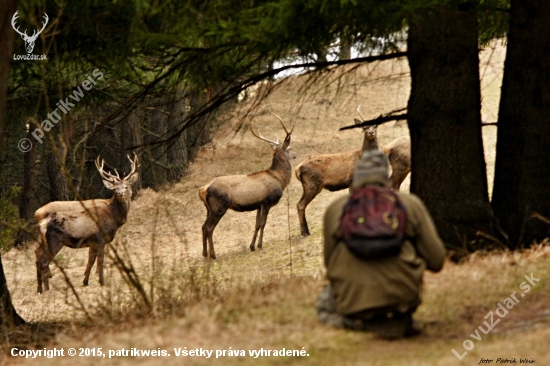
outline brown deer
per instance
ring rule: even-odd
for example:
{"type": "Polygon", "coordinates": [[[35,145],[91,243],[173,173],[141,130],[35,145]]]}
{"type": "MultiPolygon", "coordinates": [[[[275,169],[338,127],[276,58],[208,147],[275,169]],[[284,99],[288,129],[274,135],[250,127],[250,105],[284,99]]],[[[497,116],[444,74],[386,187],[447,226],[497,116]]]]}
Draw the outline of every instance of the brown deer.
{"type": "Polygon", "coordinates": [[[260,232],[257,248],[262,248],[263,233],[267,218],[270,209],[279,202],[284,190],[290,182],[292,173],[292,167],[289,160],[294,159],[296,155],[289,146],[294,127],[288,132],[281,118],[275,115],[281,123],[286,134],[282,147],[279,142],[266,139],[260,133],[256,134],[250,125],[250,130],[254,136],[269,143],[273,148],[273,155],[271,168],[248,175],[235,175],[218,177],[199,189],[199,196],[207,210],[207,218],[202,227],[203,239],[203,256],[216,259],[213,242],[213,232],[216,226],[228,209],[240,212],[257,210],[255,230],[250,249],[254,252],[257,233],[260,232]],[[207,241],[209,246],[209,254],[207,250],[207,241]]]}
{"type": "Polygon", "coordinates": [[[112,241],[117,231],[126,221],[130,205],[132,191],[131,187],[137,180],[139,174],[135,171],[139,165],[136,155],[133,161],[128,157],[131,163],[131,172],[125,177],[121,179],[116,171],[116,176],[103,170],[104,161],[99,164],[100,158],[99,155],[95,163],[106,187],[115,192],[112,198],[107,200],[108,204],[93,205],[83,208],[81,202],[75,201],[65,205],[56,205],[61,208],[67,208],[76,203],[81,206],[76,209],[69,211],[60,211],[52,212],[39,221],[38,227],[41,242],[35,253],[37,259],[36,263],[37,269],[38,292],[42,293],[44,284],[45,290],[49,290],[49,279],[50,275],[49,264],[60,250],[65,246],[72,248],[89,248],[89,257],[85,272],[84,285],[88,285],[90,272],[97,258],[98,262],[97,269],[100,284],[104,286],[103,266],[105,245],[112,241]]]}
{"type": "MultiPolygon", "coordinates": [[[[303,194],[297,205],[297,209],[301,228],[301,233],[304,237],[310,235],[305,213],[307,205],[324,189],[331,191],[336,191],[348,188],[350,187],[354,169],[363,151],[378,149],[377,132],[377,125],[363,127],[364,135],[362,147],[363,148],[338,154],[328,154],[316,155],[308,157],[295,168],[295,174],[297,178],[301,183],[303,187],[303,194]]],[[[361,123],[365,120],[360,112],[360,106],[358,106],[357,111],[362,120],[354,119],[355,124],[361,123]]]]}
{"type": "MultiPolygon", "coordinates": [[[[84,210],[88,211],[93,208],[98,207],[106,206],[110,203],[110,199],[89,199],[91,200],[77,201],[54,201],[47,204],[41,207],[35,212],[34,217],[37,223],[38,223],[49,215],[58,212],[67,212],[80,210],[84,210]]],[[[39,240],[44,241],[42,237],[40,227],[38,227],[39,240]]],[[[48,266],[47,274],[50,279],[52,276],[50,270],[48,266]]]]}
{"type": "Polygon", "coordinates": [[[398,191],[401,185],[411,170],[411,144],[410,137],[404,136],[396,139],[384,146],[381,149],[388,157],[392,170],[390,178],[392,189],[398,191]]]}

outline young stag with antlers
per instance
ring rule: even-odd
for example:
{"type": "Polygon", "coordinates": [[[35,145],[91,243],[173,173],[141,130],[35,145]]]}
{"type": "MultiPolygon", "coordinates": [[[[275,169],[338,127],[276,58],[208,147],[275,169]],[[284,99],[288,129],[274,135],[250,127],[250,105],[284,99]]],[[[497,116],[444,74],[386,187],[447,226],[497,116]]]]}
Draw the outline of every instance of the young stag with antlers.
{"type": "Polygon", "coordinates": [[[286,128],[281,118],[276,115],[287,134],[281,147],[278,140],[272,141],[265,138],[258,132],[258,136],[253,130],[251,125],[250,129],[254,136],[269,143],[274,148],[271,168],[248,175],[238,175],[218,177],[199,189],[199,196],[207,210],[207,219],[202,227],[203,237],[203,256],[216,259],[213,242],[213,232],[216,226],[228,209],[240,212],[257,210],[256,223],[254,234],[250,247],[251,251],[255,251],[255,244],[258,231],[261,231],[257,247],[262,248],[263,233],[267,218],[270,209],[279,202],[284,190],[290,181],[292,173],[292,167],[289,160],[294,159],[296,155],[289,146],[293,129],[289,132],[286,128]],[[209,246],[209,254],[207,250],[207,241],[209,246]]]}
{"type": "MultiPolygon", "coordinates": [[[[331,191],[336,191],[348,188],[350,187],[354,169],[363,151],[373,150],[378,149],[377,130],[377,126],[368,126],[363,128],[364,135],[362,147],[363,148],[338,154],[330,154],[314,155],[307,158],[295,168],[295,173],[297,178],[301,183],[303,187],[303,194],[297,205],[297,209],[300,223],[301,233],[304,237],[310,235],[305,213],[307,205],[324,189],[331,191]]],[[[357,111],[362,120],[354,119],[355,124],[361,123],[365,120],[361,114],[359,104],[357,111]]]]}
{"type": "MultiPolygon", "coordinates": [[[[83,207],[70,211],[61,211],[51,212],[38,223],[41,244],[35,252],[37,259],[36,264],[37,268],[38,292],[42,293],[43,287],[49,291],[49,263],[64,246],[72,248],[89,248],[89,257],[85,272],[84,285],[88,285],[90,271],[97,257],[98,262],[97,269],[100,284],[104,286],[103,266],[105,245],[112,241],[117,231],[126,221],[130,205],[132,191],[131,187],[137,180],[139,174],[135,171],[139,165],[136,155],[133,160],[129,157],[131,164],[131,171],[126,177],[121,178],[115,169],[116,176],[103,170],[104,160],[99,164],[100,158],[99,155],[95,163],[106,187],[115,192],[112,198],[108,200],[106,205],[83,207]]],[[[82,205],[80,201],[68,202],[67,207],[76,204],[82,205]]]]}
{"type": "MultiPolygon", "coordinates": [[[[324,189],[331,191],[336,191],[349,188],[351,183],[353,171],[363,152],[378,149],[377,130],[377,125],[363,127],[364,135],[362,148],[355,150],[337,154],[326,154],[310,156],[295,168],[296,177],[303,185],[303,195],[298,203],[297,208],[302,236],[308,236],[310,233],[305,214],[305,210],[310,202],[324,189]]],[[[392,170],[391,180],[393,189],[397,191],[410,170],[410,138],[402,137],[393,141],[381,149],[388,156],[392,170]]],[[[366,121],[360,112],[360,104],[357,111],[362,120],[354,119],[355,125],[366,121]]]]}

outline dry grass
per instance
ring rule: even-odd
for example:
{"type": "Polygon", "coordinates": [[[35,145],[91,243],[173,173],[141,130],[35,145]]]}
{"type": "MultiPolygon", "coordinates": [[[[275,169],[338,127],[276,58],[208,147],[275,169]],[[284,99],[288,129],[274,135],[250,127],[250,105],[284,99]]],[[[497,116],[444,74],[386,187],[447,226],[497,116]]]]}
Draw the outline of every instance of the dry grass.
{"type": "MultiPolygon", "coordinates": [[[[216,176],[227,174],[244,174],[267,168],[271,157],[268,145],[252,137],[246,130],[251,122],[269,139],[283,133],[271,110],[280,115],[287,123],[296,125],[291,147],[299,154],[294,166],[312,153],[332,153],[359,148],[362,136],[358,131],[337,132],[338,127],[351,124],[359,103],[366,118],[406,106],[409,90],[407,61],[394,61],[324,74],[320,78],[292,77],[283,83],[253,111],[248,109],[255,101],[244,102],[220,128],[214,143],[204,148],[182,181],[159,192],[144,189],[132,204],[128,221],[119,232],[113,246],[131,271],[118,271],[112,250],[106,264],[106,286],[101,288],[93,274],[89,287],[81,287],[88,251],[64,249],[57,258],[73,282],[90,320],[69,289],[60,272],[53,266],[52,290],[37,296],[33,248],[5,253],[3,260],[14,303],[20,314],[36,326],[28,333],[26,347],[103,347],[103,351],[134,347],[140,349],[167,349],[172,355],[168,358],[116,358],[112,359],[70,358],[24,360],[19,358],[4,359],[0,362],[53,365],[86,364],[208,364],[215,362],[226,364],[248,363],[277,364],[300,362],[307,364],[437,365],[477,364],[480,358],[531,357],[539,364],[547,364],[550,360],[541,340],[550,335],[548,298],[550,267],[550,247],[542,245],[524,253],[475,254],[461,266],[448,262],[440,274],[426,274],[424,304],[419,308],[418,317],[425,325],[425,334],[415,339],[393,342],[379,340],[371,335],[331,329],[318,323],[314,308],[316,296],[325,282],[322,261],[321,217],[328,203],[342,193],[322,192],[308,207],[307,214],[312,236],[301,238],[295,205],[301,195],[301,186],[294,177],[280,203],[271,210],[265,230],[264,249],[251,253],[248,248],[253,233],[255,213],[227,212],[213,233],[218,261],[202,260],[201,226],[205,218],[205,210],[197,195],[198,188],[216,176]],[[462,343],[484,320],[485,314],[512,293],[530,272],[542,280],[502,321],[498,328],[484,338],[461,363],[451,352],[451,348],[462,351],[462,343]],[[198,357],[176,358],[173,347],[244,350],[255,349],[306,349],[309,355],[300,359],[287,357],[226,357],[215,361],[198,357]],[[134,270],[143,294],[124,280],[134,270]]],[[[490,52],[484,52],[482,60],[484,121],[496,121],[504,49],[497,48],[489,59],[490,52]]],[[[407,133],[406,125],[390,123],[379,128],[379,140],[382,145],[407,133]]],[[[494,163],[495,129],[485,127],[484,137],[490,182],[494,163]]],[[[408,189],[408,178],[402,188],[408,189]]]]}

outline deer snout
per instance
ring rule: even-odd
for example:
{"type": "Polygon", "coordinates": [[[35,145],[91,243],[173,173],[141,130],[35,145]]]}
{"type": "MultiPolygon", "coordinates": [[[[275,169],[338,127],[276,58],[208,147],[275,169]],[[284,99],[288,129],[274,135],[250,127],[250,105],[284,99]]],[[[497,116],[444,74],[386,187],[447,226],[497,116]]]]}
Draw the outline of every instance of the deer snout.
{"type": "Polygon", "coordinates": [[[289,160],[294,159],[297,157],[297,153],[293,151],[292,151],[291,147],[288,147],[285,153],[286,155],[289,160]]]}

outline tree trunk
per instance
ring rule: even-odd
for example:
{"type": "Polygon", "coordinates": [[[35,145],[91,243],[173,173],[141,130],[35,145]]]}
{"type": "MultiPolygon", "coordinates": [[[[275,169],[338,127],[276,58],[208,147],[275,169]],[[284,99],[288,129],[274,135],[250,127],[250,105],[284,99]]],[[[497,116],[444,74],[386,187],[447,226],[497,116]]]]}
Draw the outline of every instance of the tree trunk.
{"type": "Polygon", "coordinates": [[[412,165],[411,190],[422,198],[433,217],[441,237],[449,248],[463,248],[475,238],[478,229],[491,234],[491,214],[487,188],[486,169],[483,151],[481,128],[481,104],[479,75],[477,18],[474,10],[440,8],[422,11],[409,20],[408,54],[412,80],[411,93],[408,105],[408,122],[411,135],[412,165]]]}
{"type": "MultiPolygon", "coordinates": [[[[168,172],[168,181],[173,182],[179,181],[187,169],[189,163],[188,158],[188,153],[186,145],[187,130],[174,141],[168,144],[168,156],[170,169],[168,172]]],[[[182,120],[185,118],[186,112],[186,99],[183,99],[176,102],[172,105],[172,112],[168,119],[169,127],[169,131],[168,135],[170,135],[176,131],[181,125],[182,120]]]]}
{"type": "MultiPolygon", "coordinates": [[[[149,168],[149,176],[148,181],[150,186],[157,188],[164,184],[167,180],[167,175],[169,168],[167,158],[167,148],[166,144],[148,145],[148,151],[150,158],[151,165],[149,168]]],[[[167,131],[167,118],[163,113],[156,111],[146,111],[147,129],[152,133],[146,143],[158,140],[166,137],[167,131]]],[[[158,105],[163,103],[163,100],[156,99],[149,102],[158,105]]],[[[160,111],[164,108],[159,106],[160,111]]]]}
{"type": "Polygon", "coordinates": [[[510,248],[536,241],[549,236],[549,225],[538,219],[528,219],[535,212],[550,220],[550,163],[550,64],[550,33],[547,28],[550,21],[550,3],[545,0],[513,0],[511,4],[510,23],[498,121],[497,146],[494,187],[492,204],[494,212],[502,230],[507,234],[510,248]]]}
{"type": "MultiPolygon", "coordinates": [[[[63,173],[62,169],[62,165],[59,160],[57,155],[54,151],[50,151],[46,156],[46,166],[49,183],[50,191],[50,201],[65,201],[69,200],[67,186],[67,182],[66,177],[63,173]]],[[[60,155],[63,160],[66,156],[66,148],[62,147],[57,147],[60,155]]]]}
{"type": "MultiPolygon", "coordinates": [[[[0,151],[7,151],[3,148],[5,141],[5,131],[7,111],[6,108],[6,103],[8,87],[10,60],[12,56],[13,48],[13,43],[15,32],[11,25],[11,18],[17,9],[18,4],[17,0],[5,0],[0,8],[0,113],[0,145],[2,148],[0,151]]],[[[1,163],[3,160],[3,152],[0,158],[1,163]]]]}
{"type": "MultiPolygon", "coordinates": [[[[121,147],[122,145],[121,154],[121,170],[127,163],[129,168],[129,162],[127,158],[127,154],[133,158],[133,153],[126,149],[132,146],[142,146],[144,141],[140,123],[140,117],[141,111],[136,110],[129,115],[125,123],[121,124],[121,147]]],[[[133,197],[138,193],[142,186],[142,182],[143,178],[141,172],[141,166],[144,162],[143,157],[141,152],[136,151],[140,160],[140,167],[138,167],[138,181],[133,186],[133,197]]]]}
{"type": "MultiPolygon", "coordinates": [[[[35,145],[24,155],[23,178],[23,183],[19,203],[19,217],[27,222],[28,227],[30,231],[30,225],[33,218],[33,213],[31,209],[31,203],[34,189],[35,175],[35,166],[36,146],[35,145]]],[[[25,231],[20,231],[16,240],[15,246],[17,247],[21,246],[26,242],[31,240],[31,235],[25,231]]],[[[27,137],[30,141],[33,138],[31,134],[33,130],[30,125],[27,137]]]]}
{"type": "MultiPolygon", "coordinates": [[[[7,110],[6,104],[9,74],[10,60],[14,38],[14,32],[10,20],[17,9],[18,3],[16,0],[5,0],[0,8],[0,147],[4,148],[5,121],[7,110]]],[[[18,315],[12,303],[0,255],[0,325],[9,327],[24,324],[24,320],[18,315]]]]}

